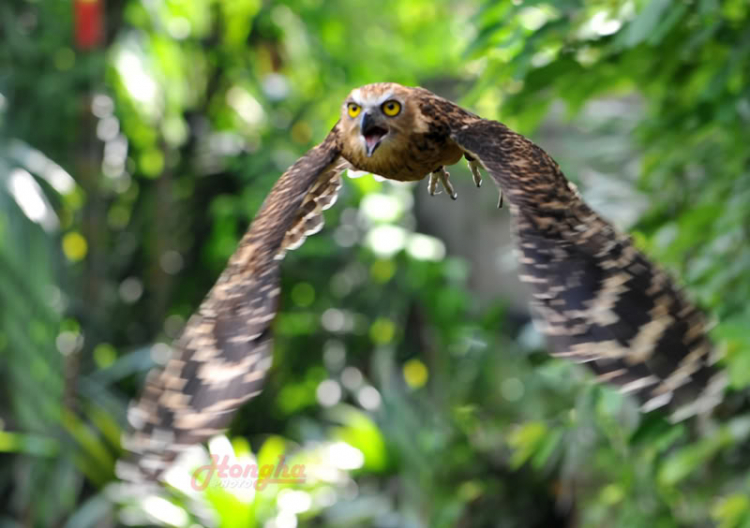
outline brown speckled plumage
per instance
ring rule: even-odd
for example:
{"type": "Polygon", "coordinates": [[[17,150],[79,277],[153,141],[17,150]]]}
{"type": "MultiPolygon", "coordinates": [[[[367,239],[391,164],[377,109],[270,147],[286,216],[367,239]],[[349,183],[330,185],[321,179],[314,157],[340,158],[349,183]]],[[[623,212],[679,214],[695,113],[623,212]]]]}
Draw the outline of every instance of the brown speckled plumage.
{"type": "Polygon", "coordinates": [[[150,374],[140,400],[129,410],[129,420],[134,430],[124,441],[124,446],[135,455],[119,464],[118,473],[127,480],[158,477],[181,450],[217,434],[227,427],[237,408],[259,393],[271,362],[271,324],[276,314],[279,294],[279,264],[286,250],[300,245],[306,236],[322,227],[322,211],[333,203],[346,162],[340,158],[337,131],[335,127],[325,141],[310,151],[285,172],[272,190],[224,271],[195,314],[189,320],[181,336],[174,345],[174,352],[164,369],[150,374]]]}
{"type": "Polygon", "coordinates": [[[278,181],[218,281],[174,345],[175,353],[163,370],[151,375],[139,403],[129,412],[134,431],[125,442],[136,464],[121,463],[120,474],[126,479],[156,478],[179,451],[225,429],[238,407],[259,392],[271,359],[271,325],[277,311],[280,263],[285,253],[322,227],[322,211],[334,203],[342,171],[348,167],[400,181],[416,181],[430,175],[432,190],[439,180],[452,193],[444,168],[466,156],[478,185],[481,165],[506,195],[514,222],[522,279],[532,287],[536,320],[547,337],[553,354],[587,364],[601,379],[638,395],[646,411],[669,404],[678,418],[710,409],[718,402],[725,378],[712,366],[715,360],[702,314],[685,299],[670,278],[633,247],[632,241],[589,208],[555,162],[540,147],[501,124],[481,118],[424,89],[381,83],[355,89],[342,104],[341,118],[323,143],[302,157],[278,181]],[[401,107],[396,116],[387,116],[382,108],[387,101],[396,101],[401,107]],[[355,118],[348,114],[351,104],[359,108],[355,118]]]}

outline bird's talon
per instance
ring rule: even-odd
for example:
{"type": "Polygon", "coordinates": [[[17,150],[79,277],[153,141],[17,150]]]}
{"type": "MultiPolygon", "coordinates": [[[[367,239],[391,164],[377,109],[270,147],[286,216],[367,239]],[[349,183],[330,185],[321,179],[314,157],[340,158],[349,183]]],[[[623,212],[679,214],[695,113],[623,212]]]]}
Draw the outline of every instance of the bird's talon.
{"type": "Polygon", "coordinates": [[[430,187],[437,187],[437,182],[439,181],[448,194],[453,200],[457,200],[457,193],[449,179],[450,175],[444,167],[440,167],[435,171],[431,173],[430,178],[430,187]]]}
{"type": "Polygon", "coordinates": [[[471,171],[473,180],[477,188],[481,187],[482,183],[482,177],[479,169],[479,165],[478,161],[472,159],[467,162],[471,171]]]}
{"type": "Polygon", "coordinates": [[[429,178],[428,185],[428,192],[430,196],[434,196],[441,193],[440,189],[438,189],[438,184],[439,180],[436,173],[431,173],[429,178]]]}
{"type": "Polygon", "coordinates": [[[504,196],[502,191],[501,191],[499,196],[498,205],[497,204],[498,209],[501,209],[503,206],[504,200],[504,196]]]}

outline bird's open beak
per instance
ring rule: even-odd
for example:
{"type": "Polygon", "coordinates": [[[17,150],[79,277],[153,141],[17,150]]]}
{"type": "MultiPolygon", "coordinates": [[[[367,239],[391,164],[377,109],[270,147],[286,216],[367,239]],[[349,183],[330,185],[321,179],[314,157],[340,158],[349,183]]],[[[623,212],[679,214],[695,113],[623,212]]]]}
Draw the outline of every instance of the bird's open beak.
{"type": "Polygon", "coordinates": [[[369,112],[365,112],[361,119],[360,130],[365,142],[366,156],[371,157],[381,142],[383,138],[388,132],[387,128],[381,125],[375,117],[369,112]]]}

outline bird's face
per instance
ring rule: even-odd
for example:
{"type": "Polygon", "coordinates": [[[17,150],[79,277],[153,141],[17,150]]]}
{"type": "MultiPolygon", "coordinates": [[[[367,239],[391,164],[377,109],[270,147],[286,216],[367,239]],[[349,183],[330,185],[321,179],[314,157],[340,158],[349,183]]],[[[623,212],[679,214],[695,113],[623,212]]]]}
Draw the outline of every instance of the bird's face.
{"type": "Polygon", "coordinates": [[[352,91],[342,104],[339,132],[341,140],[341,155],[356,169],[399,181],[417,181],[441,167],[456,163],[463,154],[460,148],[450,140],[448,128],[435,113],[435,104],[450,104],[424,89],[406,87],[393,83],[378,83],[364,86],[352,91]],[[424,108],[430,109],[430,115],[424,114],[424,108]]]}
{"type": "Polygon", "coordinates": [[[373,160],[395,154],[392,150],[398,146],[401,135],[406,133],[413,118],[413,112],[408,103],[408,88],[392,83],[379,83],[364,86],[353,90],[344,101],[341,112],[341,121],[348,148],[365,158],[373,158],[373,160]]]}

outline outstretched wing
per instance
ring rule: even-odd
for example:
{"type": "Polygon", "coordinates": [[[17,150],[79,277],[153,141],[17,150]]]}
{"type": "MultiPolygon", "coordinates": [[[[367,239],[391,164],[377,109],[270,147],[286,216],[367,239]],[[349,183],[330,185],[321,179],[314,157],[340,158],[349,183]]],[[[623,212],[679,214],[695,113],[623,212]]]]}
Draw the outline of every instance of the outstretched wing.
{"type": "Polygon", "coordinates": [[[478,160],[501,188],[511,205],[523,281],[530,284],[534,298],[536,322],[548,338],[553,354],[587,364],[601,380],[619,385],[622,391],[639,394],[645,411],[668,405],[674,410],[673,418],[678,419],[707,410],[717,404],[726,382],[713,366],[716,355],[706,335],[704,317],[683,295],[670,278],[634,247],[631,240],[590,209],[556,164],[541,148],[499,123],[470,116],[458,120],[453,126],[451,138],[470,156],[478,160]]]}
{"type": "Polygon", "coordinates": [[[300,246],[307,235],[317,232],[323,225],[322,211],[333,204],[341,184],[340,174],[347,165],[341,157],[336,126],[324,142],[303,155],[276,183],[225,270],[175,343],[173,354],[162,371],[151,372],[139,401],[129,411],[128,418],[133,429],[123,442],[131,457],[118,465],[118,474],[125,480],[157,479],[179,452],[220,432],[227,427],[238,407],[259,393],[271,361],[271,324],[277,312],[279,289],[279,268],[286,251],[300,246]]]}

